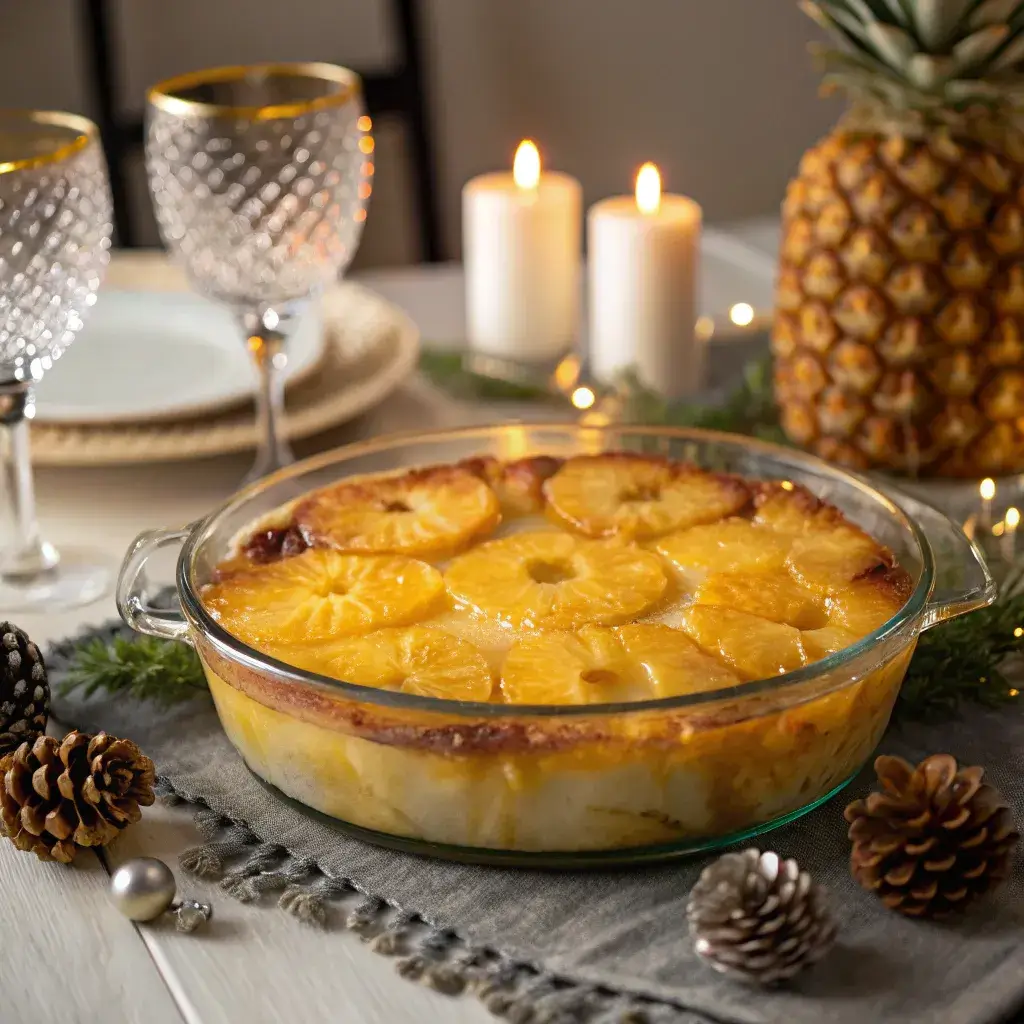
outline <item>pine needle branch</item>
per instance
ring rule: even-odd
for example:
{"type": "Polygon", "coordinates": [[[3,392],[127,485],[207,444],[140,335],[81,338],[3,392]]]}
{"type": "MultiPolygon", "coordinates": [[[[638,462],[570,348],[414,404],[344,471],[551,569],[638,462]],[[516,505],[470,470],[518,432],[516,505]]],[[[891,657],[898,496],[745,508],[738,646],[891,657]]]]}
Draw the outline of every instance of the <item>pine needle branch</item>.
{"type": "Polygon", "coordinates": [[[1024,651],[1024,570],[1017,570],[1003,582],[1000,596],[993,605],[938,626],[922,634],[899,695],[894,713],[897,719],[929,719],[953,715],[963,703],[975,703],[993,707],[1019,700],[1018,688],[1005,672],[1008,658],[1024,651]]]}
{"type": "Polygon", "coordinates": [[[87,699],[98,692],[141,700],[150,700],[165,708],[208,692],[206,679],[198,656],[190,646],[181,642],[143,636],[131,637],[115,637],[111,641],[95,638],[78,647],[71,655],[58,688],[63,697],[79,689],[87,699]]]}

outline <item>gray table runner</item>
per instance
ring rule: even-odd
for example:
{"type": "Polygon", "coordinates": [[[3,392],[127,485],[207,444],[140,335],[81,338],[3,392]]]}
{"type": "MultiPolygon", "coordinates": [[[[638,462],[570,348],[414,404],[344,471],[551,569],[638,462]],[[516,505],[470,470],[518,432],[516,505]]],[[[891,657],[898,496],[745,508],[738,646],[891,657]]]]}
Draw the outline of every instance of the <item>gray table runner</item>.
{"type": "MultiPolygon", "coordinates": [[[[989,1024],[1017,1019],[1024,1006],[1024,884],[1019,857],[1010,881],[961,919],[943,924],[910,921],[888,912],[849,878],[843,805],[868,790],[873,773],[864,772],[846,792],[806,817],[759,839],[761,846],[795,858],[829,889],[842,927],[838,945],[825,960],[788,986],[766,992],[724,979],[696,960],[686,931],[686,895],[708,857],[633,871],[560,873],[461,866],[385,850],[357,842],[274,797],[250,774],[221,731],[211,704],[204,700],[168,711],[125,700],[56,700],[55,713],[63,723],[132,738],[155,760],[164,787],[182,799],[202,806],[196,817],[209,842],[181,857],[185,869],[220,875],[225,892],[247,901],[275,894],[283,908],[319,924],[341,923],[364,934],[375,951],[396,956],[400,973],[446,991],[473,990],[494,1013],[518,1024],[621,1024],[989,1024]]],[[[998,710],[969,709],[958,721],[890,729],[881,749],[916,761],[930,753],[947,750],[964,763],[985,765],[989,778],[1009,799],[1019,822],[1024,820],[1024,720],[1020,707],[998,710]]],[[[60,648],[50,657],[52,677],[60,679],[60,648]]]]}

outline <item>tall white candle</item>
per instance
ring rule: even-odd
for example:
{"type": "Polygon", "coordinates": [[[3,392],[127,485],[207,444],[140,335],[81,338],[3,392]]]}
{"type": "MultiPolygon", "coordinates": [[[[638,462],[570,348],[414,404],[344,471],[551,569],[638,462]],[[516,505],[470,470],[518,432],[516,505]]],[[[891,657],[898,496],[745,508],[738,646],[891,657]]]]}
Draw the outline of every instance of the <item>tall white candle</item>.
{"type": "Polygon", "coordinates": [[[538,151],[533,143],[525,140],[517,150],[512,173],[500,172],[473,177],[462,189],[463,251],[465,265],[467,337],[471,349],[484,354],[524,362],[555,361],[573,345],[578,330],[582,194],[579,182],[569,175],[541,170],[538,151]]]}
{"type": "Polygon", "coordinates": [[[634,368],[643,384],[673,399],[698,389],[702,371],[702,348],[695,337],[698,261],[702,213],[698,203],[682,195],[661,194],[659,170],[652,164],[645,164],[638,173],[635,196],[610,197],[595,204],[588,213],[589,323],[589,366],[596,379],[609,382],[627,368],[634,368]]]}

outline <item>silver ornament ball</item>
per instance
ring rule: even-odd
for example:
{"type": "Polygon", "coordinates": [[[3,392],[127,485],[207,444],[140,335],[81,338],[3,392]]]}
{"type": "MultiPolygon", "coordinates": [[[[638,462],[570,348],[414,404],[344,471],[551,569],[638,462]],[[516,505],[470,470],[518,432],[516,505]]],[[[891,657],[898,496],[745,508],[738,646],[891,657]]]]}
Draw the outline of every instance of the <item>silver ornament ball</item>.
{"type": "Polygon", "coordinates": [[[150,921],[164,913],[172,904],[176,891],[176,883],[171,869],[159,859],[146,857],[129,860],[116,869],[111,879],[110,890],[114,903],[125,916],[134,921],[150,921]]]}

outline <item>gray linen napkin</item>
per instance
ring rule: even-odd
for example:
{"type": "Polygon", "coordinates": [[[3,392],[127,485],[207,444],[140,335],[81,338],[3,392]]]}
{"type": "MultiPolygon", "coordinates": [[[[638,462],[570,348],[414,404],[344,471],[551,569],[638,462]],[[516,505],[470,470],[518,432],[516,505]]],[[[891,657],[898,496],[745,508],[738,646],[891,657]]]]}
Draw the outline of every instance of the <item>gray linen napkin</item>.
{"type": "MultiPolygon", "coordinates": [[[[55,712],[62,721],[93,731],[101,728],[135,740],[155,761],[162,779],[180,798],[209,807],[198,816],[212,841],[182,860],[191,869],[223,872],[225,890],[245,900],[285,887],[281,905],[318,920],[324,908],[363,933],[377,952],[403,953],[399,972],[457,991],[468,978],[493,1012],[512,1020],[539,1022],[651,1022],[655,1024],[990,1024],[1015,1019],[1024,1006],[1024,882],[1019,861],[1007,884],[958,921],[940,924],[907,920],[887,911],[850,879],[842,807],[869,788],[873,773],[865,771],[843,796],[760,840],[761,845],[795,858],[830,890],[841,925],[839,945],[819,964],[786,987],[761,992],[719,976],[697,960],[687,934],[685,907],[688,892],[709,857],[627,871],[551,872],[461,866],[390,851],[356,841],[273,796],[248,771],[221,731],[211,703],[201,700],[168,712],[144,703],[109,699],[84,701],[58,699],[55,712]]],[[[1009,798],[1019,822],[1024,819],[1024,723],[1020,707],[998,710],[969,709],[957,722],[892,728],[881,748],[916,761],[930,753],[947,750],[964,763],[985,765],[989,779],[1009,798]]],[[[59,680],[62,648],[50,655],[51,675],[59,680]]]]}

